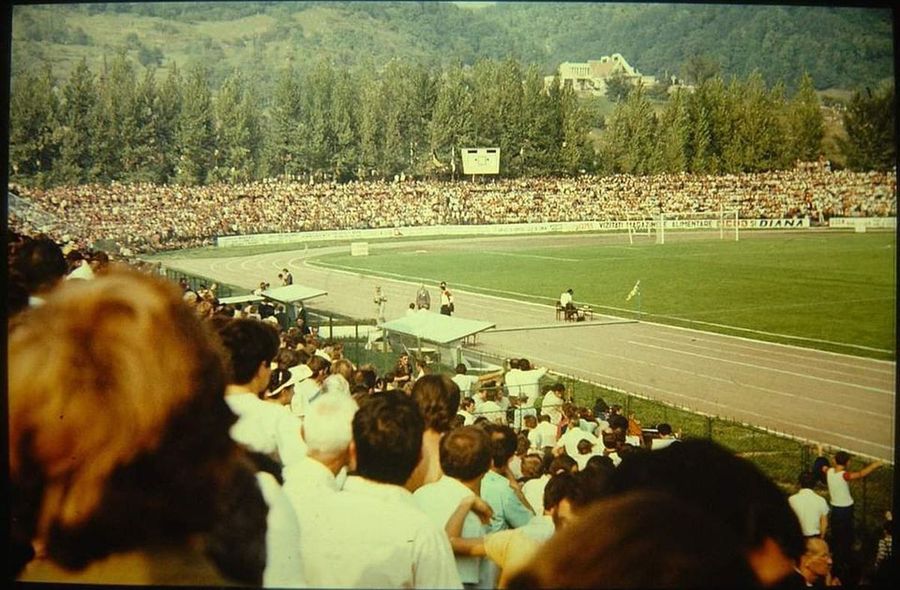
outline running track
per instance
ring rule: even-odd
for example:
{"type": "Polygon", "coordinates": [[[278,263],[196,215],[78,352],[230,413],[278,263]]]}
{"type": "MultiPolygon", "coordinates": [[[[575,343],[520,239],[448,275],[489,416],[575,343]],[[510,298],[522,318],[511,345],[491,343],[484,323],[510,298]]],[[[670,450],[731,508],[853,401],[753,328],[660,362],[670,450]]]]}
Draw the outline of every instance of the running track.
{"type": "MultiPolygon", "coordinates": [[[[476,349],[506,357],[523,357],[557,372],[653,398],[704,413],[726,417],[832,447],[893,462],[895,401],[895,363],[770,343],[650,323],[603,323],[616,319],[595,315],[595,321],[568,325],[555,320],[554,307],[473,293],[454,287],[459,317],[491,321],[498,329],[560,325],[556,328],[479,334],[476,349]]],[[[375,316],[371,299],[375,284],[381,285],[388,300],[386,317],[400,317],[414,297],[418,282],[366,277],[362,275],[307,265],[307,259],[329,252],[349,250],[345,246],[231,258],[165,260],[167,266],[252,290],[264,279],[275,285],[281,268],[290,268],[296,283],[326,290],[328,295],[310,303],[317,310],[359,317],[375,316]]],[[[370,244],[370,248],[412,248],[417,242],[370,244]]],[[[447,242],[450,247],[473,248],[473,240],[447,242]]],[[[545,236],[505,239],[527,241],[531,247],[545,236]]],[[[429,285],[433,305],[438,295],[437,287],[429,285]]]]}

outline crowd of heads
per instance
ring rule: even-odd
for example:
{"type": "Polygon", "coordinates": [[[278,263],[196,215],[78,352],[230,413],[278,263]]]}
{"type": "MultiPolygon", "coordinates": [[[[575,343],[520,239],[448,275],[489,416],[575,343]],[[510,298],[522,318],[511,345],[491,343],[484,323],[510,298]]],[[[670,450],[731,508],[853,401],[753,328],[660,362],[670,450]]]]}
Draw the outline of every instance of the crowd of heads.
{"type": "Polygon", "coordinates": [[[626,175],[602,176],[585,175],[573,178],[501,179],[488,184],[418,180],[391,182],[308,183],[280,180],[192,187],[139,183],[59,187],[43,190],[14,186],[21,204],[10,211],[10,226],[21,232],[46,233],[61,242],[71,241],[83,249],[105,239],[116,243],[125,254],[206,246],[219,236],[440,225],[561,222],[646,219],[662,211],[669,215],[737,210],[742,219],[808,217],[819,223],[833,217],[896,216],[896,178],[895,173],[832,171],[819,167],[798,167],[793,170],[734,175],[667,174],[641,177],[626,175]]]}
{"type": "MultiPolygon", "coordinates": [[[[11,311],[8,329],[11,504],[14,546],[19,549],[14,576],[27,571],[26,580],[88,571],[115,555],[172,550],[194,565],[178,571],[192,583],[265,585],[274,507],[258,489],[259,472],[268,472],[289,491],[289,467],[311,459],[326,467],[339,489],[339,474],[414,492],[448,476],[476,490],[492,477],[514,492],[522,514],[552,521],[551,534],[538,545],[532,558],[498,578],[508,587],[776,587],[798,572],[808,580],[825,579],[831,564],[825,539],[805,540],[784,492],[749,462],[707,440],[681,439],[669,423],[643,426],[637,416],[597,398],[592,408],[575,402],[566,386],[526,359],[511,359],[507,368],[474,370],[461,362],[453,376],[403,352],[388,372],[346,359],[342,345],[296,326],[286,328],[248,311],[218,304],[215,287],[193,292],[153,274],[106,261],[87,276],[69,278],[84,263],[70,264],[53,240],[9,234],[9,265],[23,291],[11,311]],[[238,396],[248,397],[253,410],[237,404],[238,396]]],[[[315,495],[306,495],[287,512],[302,523],[306,513],[318,510],[315,495]]],[[[492,503],[491,526],[527,529],[492,503]]],[[[156,573],[125,579],[147,584],[165,579],[156,573]]],[[[834,466],[846,470],[850,455],[837,453],[834,466]]],[[[294,550],[304,555],[303,534],[294,550]]]]}

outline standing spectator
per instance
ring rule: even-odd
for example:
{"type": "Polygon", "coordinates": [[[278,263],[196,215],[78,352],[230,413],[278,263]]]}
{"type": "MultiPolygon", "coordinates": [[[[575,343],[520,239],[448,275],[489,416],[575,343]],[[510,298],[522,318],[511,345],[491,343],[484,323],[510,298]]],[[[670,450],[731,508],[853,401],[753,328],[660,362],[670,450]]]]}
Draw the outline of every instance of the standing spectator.
{"type": "Polygon", "coordinates": [[[415,305],[418,310],[430,310],[430,303],[431,301],[430,294],[423,282],[418,290],[416,294],[415,305]]]}
{"type": "Polygon", "coordinates": [[[850,454],[844,451],[840,451],[835,454],[835,466],[826,468],[826,480],[830,497],[831,515],[832,546],[834,554],[834,563],[837,576],[846,583],[850,583],[855,576],[851,576],[849,570],[851,566],[853,545],[855,537],[854,518],[854,501],[850,491],[849,481],[865,478],[883,464],[876,460],[858,471],[849,471],[850,454]]]}
{"type": "Polygon", "coordinates": [[[816,482],[814,474],[809,471],[803,471],[799,477],[800,490],[788,498],[789,504],[796,514],[800,523],[803,534],[807,537],[819,537],[824,538],[827,530],[829,508],[828,503],[824,498],[813,491],[816,482]]]}
{"type": "Polygon", "coordinates": [[[459,388],[445,375],[427,375],[415,382],[412,391],[412,398],[417,404],[424,420],[425,428],[422,437],[422,446],[421,459],[407,485],[411,492],[423,485],[438,481],[443,474],[441,470],[440,441],[451,428],[451,422],[458,412],[460,401],[459,388]]]}
{"type": "Polygon", "coordinates": [[[387,299],[383,294],[381,286],[376,286],[373,300],[376,306],[376,318],[379,325],[384,323],[386,321],[385,312],[385,306],[387,299]]]}
{"type": "MultiPolygon", "coordinates": [[[[226,319],[218,325],[218,333],[228,353],[231,379],[225,393],[225,400],[238,419],[230,431],[234,440],[251,451],[278,457],[282,465],[305,456],[306,450],[300,437],[300,422],[282,405],[267,403],[260,396],[268,387],[272,370],[270,366],[278,352],[278,334],[276,329],[263,322],[250,319],[226,319]]],[[[293,385],[297,381],[293,377],[289,382],[293,385]]]]}
{"type": "Polygon", "coordinates": [[[444,315],[451,316],[455,309],[453,296],[451,292],[447,287],[446,282],[441,282],[440,284],[441,296],[441,302],[440,313],[444,315]]]}
{"type": "MultiPolygon", "coordinates": [[[[491,439],[492,459],[492,466],[482,481],[481,495],[493,511],[490,524],[490,531],[494,532],[521,527],[527,524],[535,514],[522,493],[521,487],[509,471],[509,462],[516,450],[517,438],[513,429],[507,426],[488,423],[484,428],[491,439]]],[[[496,565],[489,561],[483,561],[481,571],[481,584],[491,588],[495,588],[500,574],[496,565]]]]}
{"type": "Polygon", "coordinates": [[[562,407],[565,401],[565,385],[560,382],[556,382],[545,394],[541,404],[541,413],[548,416],[551,424],[555,427],[559,426],[563,416],[562,411],[562,407]]]}
{"type": "Polygon", "coordinates": [[[552,448],[556,446],[558,439],[558,430],[556,426],[552,424],[550,416],[543,412],[539,417],[537,426],[529,433],[529,437],[532,443],[532,447],[540,451],[548,447],[552,448]]]}
{"type": "MultiPolygon", "coordinates": [[[[424,485],[413,493],[418,506],[440,527],[444,528],[462,501],[480,497],[481,483],[491,464],[491,441],[483,429],[471,426],[451,430],[440,440],[440,463],[443,474],[437,481],[424,485]]],[[[457,568],[464,588],[474,588],[478,586],[481,557],[473,556],[465,540],[483,538],[487,528],[475,513],[470,510],[465,515],[460,535],[449,537],[455,554],[457,568]]]]}
{"type": "Polygon", "coordinates": [[[312,525],[304,531],[303,547],[305,564],[310,564],[307,577],[311,587],[369,588],[462,588],[447,534],[416,506],[411,493],[404,488],[420,458],[424,422],[415,401],[401,392],[385,392],[368,397],[356,412],[352,423],[353,439],[350,449],[350,462],[355,468],[340,491],[320,499],[312,525]]]}
{"type": "MultiPolygon", "coordinates": [[[[308,450],[307,457],[283,468],[284,490],[299,520],[301,538],[315,523],[316,504],[324,497],[337,492],[344,480],[339,476],[345,473],[350,457],[349,447],[352,439],[352,420],[357,408],[356,402],[346,396],[328,396],[310,407],[303,423],[302,431],[308,450]]],[[[301,558],[305,560],[306,555],[301,551],[301,558]]],[[[311,567],[304,564],[304,569],[311,567]]]]}
{"type": "MultiPolygon", "coordinates": [[[[519,380],[519,397],[524,396],[526,400],[524,404],[524,408],[533,408],[536,401],[540,395],[540,380],[547,374],[548,370],[546,367],[533,367],[528,359],[520,359],[519,366],[521,373],[519,380]]],[[[512,391],[510,395],[512,398],[512,391]]]]}
{"type": "Polygon", "coordinates": [[[297,371],[301,373],[299,382],[295,388],[295,392],[291,404],[291,412],[296,416],[302,418],[311,404],[321,395],[322,385],[329,375],[331,363],[320,355],[313,354],[309,359],[306,365],[298,367],[297,371]]]}

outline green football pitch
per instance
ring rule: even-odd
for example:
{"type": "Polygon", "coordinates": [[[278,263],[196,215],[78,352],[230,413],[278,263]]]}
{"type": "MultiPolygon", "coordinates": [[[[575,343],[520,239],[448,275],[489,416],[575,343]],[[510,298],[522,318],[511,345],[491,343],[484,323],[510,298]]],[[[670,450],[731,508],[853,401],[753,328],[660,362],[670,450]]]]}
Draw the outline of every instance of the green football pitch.
{"type": "Polygon", "coordinates": [[[317,265],[367,274],[435,284],[443,280],[458,289],[553,305],[562,289],[573,288],[576,302],[591,305],[596,311],[622,317],[642,316],[645,320],[878,358],[893,358],[895,349],[895,234],[890,232],[856,234],[815,232],[754,235],[747,231],[740,241],[668,239],[665,245],[598,236],[596,241],[582,239],[568,243],[563,235],[557,240],[517,240],[458,240],[386,248],[372,247],[369,256],[330,255],[315,259],[317,265]],[[640,280],[640,295],[625,299],[640,280]]]}

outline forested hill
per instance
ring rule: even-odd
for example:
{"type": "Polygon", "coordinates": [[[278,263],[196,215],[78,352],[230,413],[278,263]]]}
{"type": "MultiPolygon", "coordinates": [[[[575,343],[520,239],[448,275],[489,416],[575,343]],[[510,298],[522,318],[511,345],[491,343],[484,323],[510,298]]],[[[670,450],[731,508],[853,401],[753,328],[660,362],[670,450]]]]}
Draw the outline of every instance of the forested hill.
{"type": "Polygon", "coordinates": [[[337,66],[380,67],[394,57],[437,67],[454,63],[471,64],[480,58],[516,58],[524,64],[536,64],[548,75],[563,61],[584,61],[619,52],[643,74],[661,76],[667,73],[689,78],[693,67],[717,68],[722,75],[744,77],[757,69],[769,85],[782,80],[791,89],[805,69],[818,89],[873,87],[894,76],[891,10],[868,8],[736,5],[585,3],[552,3],[320,2],[146,2],[94,4],[16,6],[13,17],[13,75],[50,63],[55,77],[66,78],[83,56],[94,71],[107,59],[123,51],[137,63],[153,67],[188,66],[198,61],[210,66],[214,87],[236,69],[252,74],[266,88],[289,61],[302,68],[324,58],[337,66]]]}

